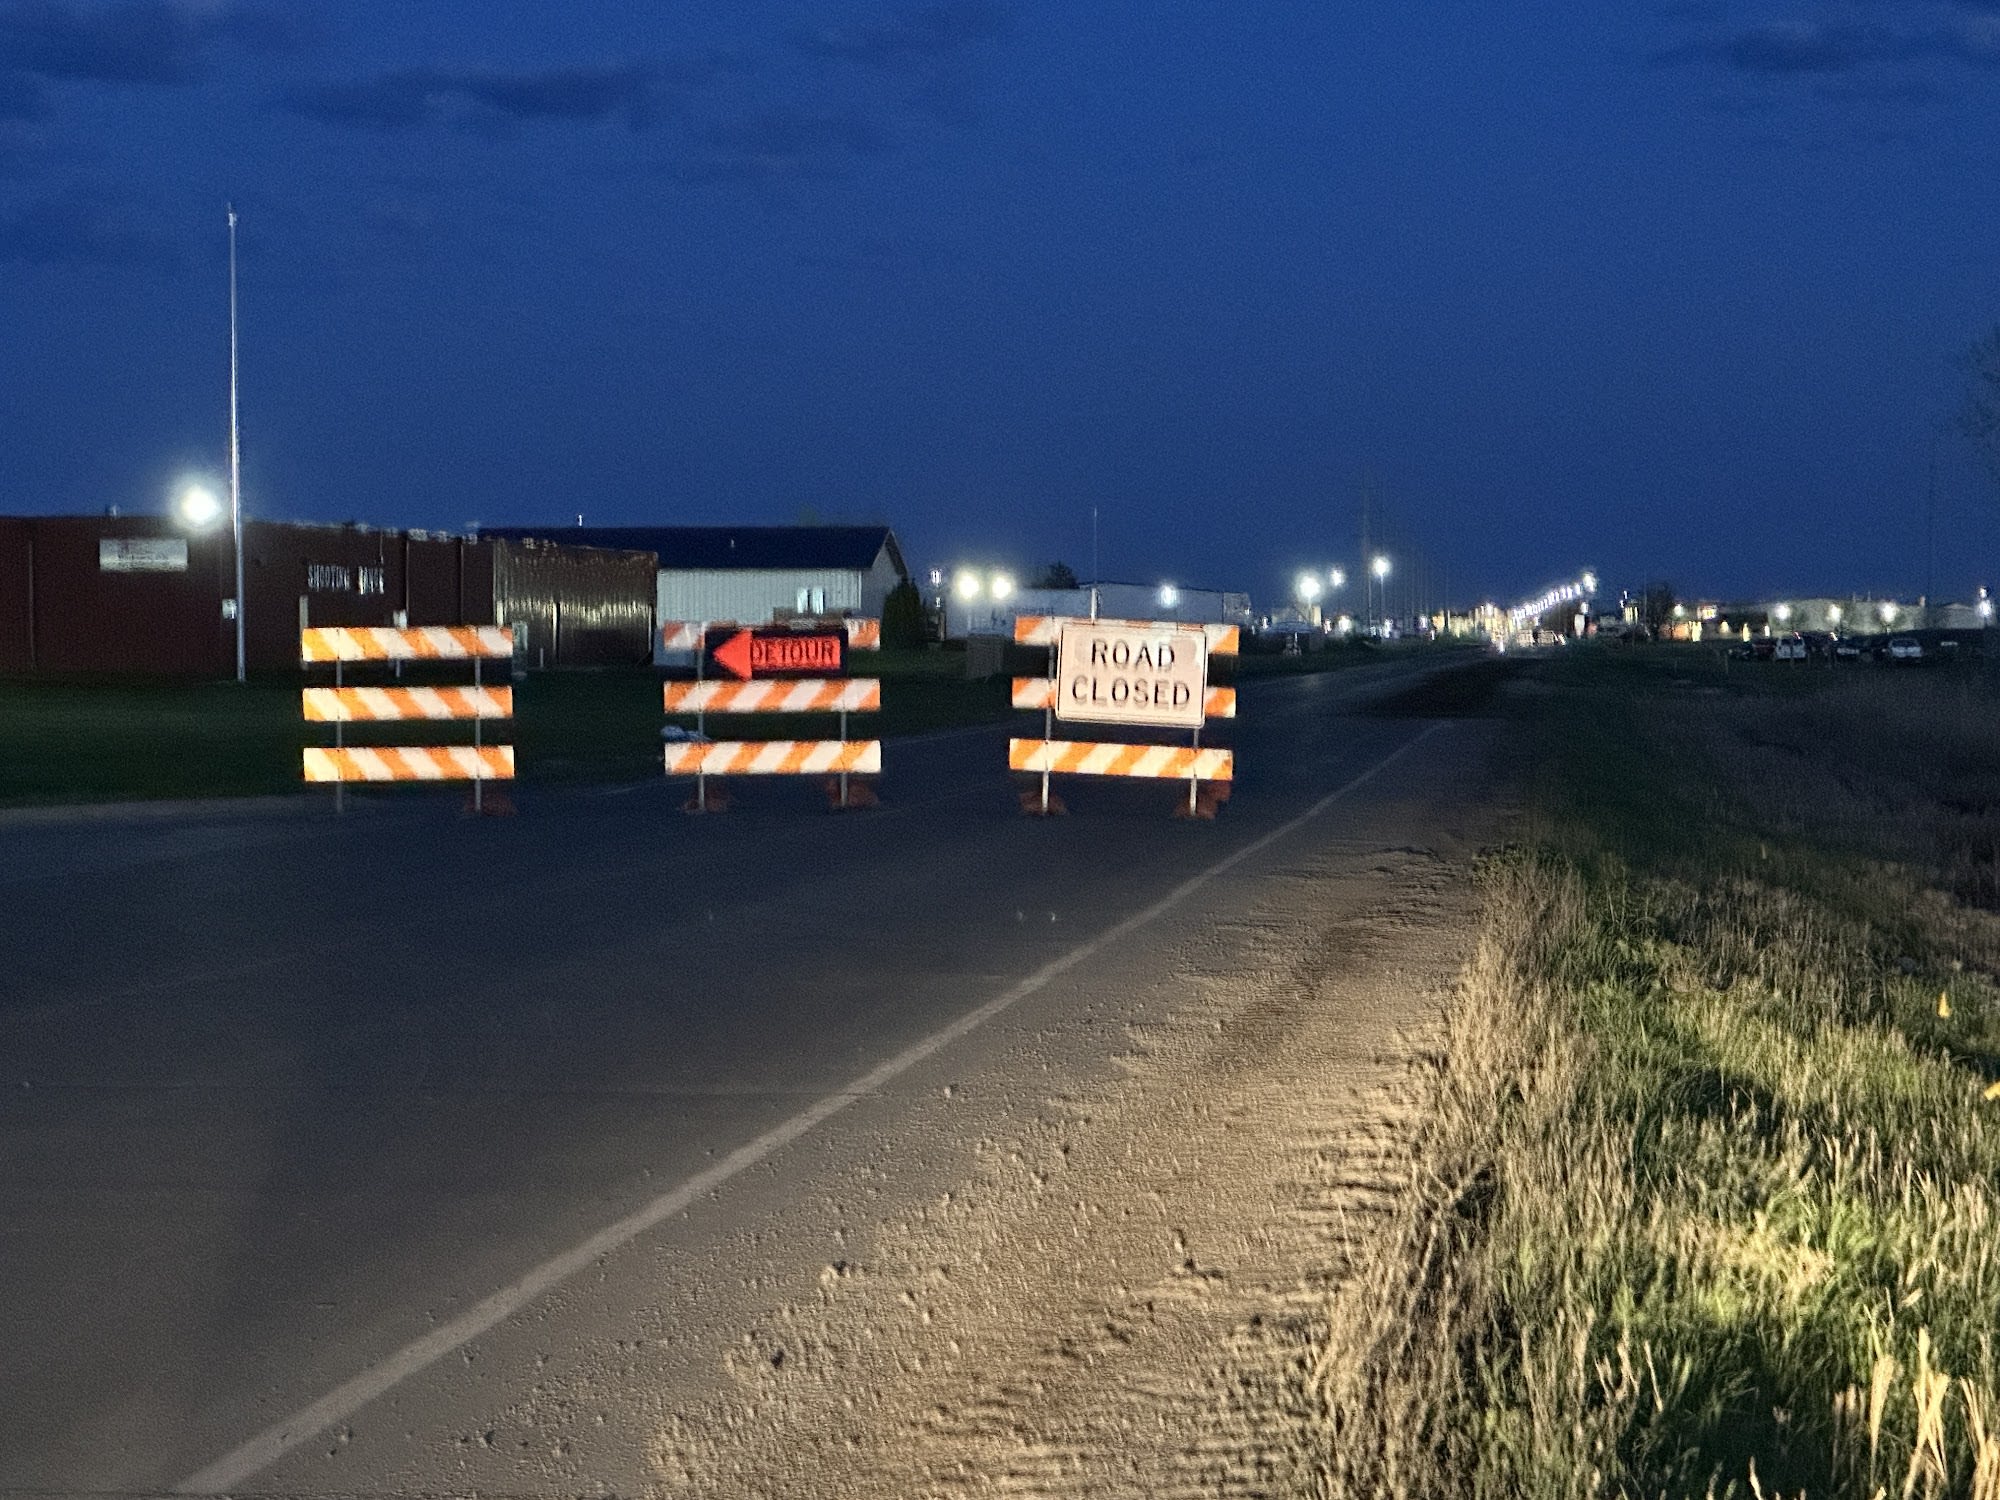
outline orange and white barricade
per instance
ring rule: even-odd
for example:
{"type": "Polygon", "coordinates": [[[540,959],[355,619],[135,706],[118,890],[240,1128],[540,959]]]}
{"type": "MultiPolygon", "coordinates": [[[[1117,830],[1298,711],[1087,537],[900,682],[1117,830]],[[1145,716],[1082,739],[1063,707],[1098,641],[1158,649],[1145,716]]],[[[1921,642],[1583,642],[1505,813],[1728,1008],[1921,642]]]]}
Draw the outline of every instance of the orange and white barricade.
{"type": "Polygon", "coordinates": [[[513,657],[513,631],[501,627],[434,626],[401,628],[327,627],[301,629],[300,657],[303,668],[332,665],[334,685],[302,688],[302,712],[306,722],[333,725],[334,746],[304,748],[302,760],[305,781],[334,784],[336,810],[343,809],[345,783],[471,781],[473,810],[487,811],[484,783],[515,778],[514,747],[485,744],[485,724],[514,717],[513,687],[485,685],[484,662],[513,657]],[[354,722],[471,721],[475,740],[471,745],[349,746],[344,727],[354,722]],[[376,686],[348,684],[348,665],[410,662],[471,662],[472,685],[376,686]]]}
{"type": "MultiPolygon", "coordinates": [[[[880,774],[882,745],[878,739],[849,740],[848,714],[880,711],[880,679],[841,676],[755,676],[746,638],[800,648],[813,643],[788,637],[823,637],[825,667],[842,671],[848,651],[880,649],[879,619],[797,620],[783,625],[745,627],[729,622],[669,622],[661,626],[659,638],[662,653],[693,653],[697,677],[663,681],[664,712],[695,717],[693,736],[664,747],[666,775],[696,777],[696,795],[686,804],[689,812],[725,811],[729,798],[721,788],[710,788],[709,778],[748,775],[824,775],[831,804],[839,809],[876,804],[874,792],[851,778],[880,774]],[[805,714],[838,715],[839,738],[828,740],[708,740],[708,714],[805,714]],[[727,630],[746,645],[731,670],[754,675],[707,676],[713,636],[727,630]]],[[[774,649],[770,654],[783,659],[788,652],[774,649]]],[[[717,661],[731,659],[718,648],[717,661]]],[[[794,665],[780,660],[778,671],[794,665]]]]}
{"type": "Polygon", "coordinates": [[[1023,794],[1023,809],[1045,815],[1064,810],[1050,787],[1053,774],[1071,774],[1187,781],[1186,816],[1213,817],[1234,779],[1233,750],[1200,744],[1205,721],[1236,718],[1236,688],[1207,683],[1210,658],[1238,653],[1241,633],[1234,625],[1025,616],[1015,621],[1015,643],[1049,648],[1051,662],[1048,676],[1012,679],[1012,707],[1044,714],[1042,738],[1009,740],[1009,770],[1039,776],[1039,792],[1023,794]],[[1056,738],[1057,721],[1188,730],[1189,744],[1130,743],[1056,738]]]}

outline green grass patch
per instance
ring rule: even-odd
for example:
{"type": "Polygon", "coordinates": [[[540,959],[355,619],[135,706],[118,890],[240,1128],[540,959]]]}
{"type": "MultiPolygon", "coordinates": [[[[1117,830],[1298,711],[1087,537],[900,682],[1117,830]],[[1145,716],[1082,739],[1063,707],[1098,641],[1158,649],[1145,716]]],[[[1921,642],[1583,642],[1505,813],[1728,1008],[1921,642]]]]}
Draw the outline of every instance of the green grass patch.
{"type": "Polygon", "coordinates": [[[1533,757],[1531,842],[1488,861],[1483,936],[1420,1094],[1412,1190],[1390,1236],[1337,1300],[1314,1377],[1325,1493],[1502,1496],[2000,1496],[2000,1096],[2000,917],[1981,902],[1963,825],[1988,816],[1963,789],[2000,769],[1994,687],[1985,677],[1827,673],[1815,682],[1734,663],[1732,686],[1688,674],[1685,654],[1576,652],[1537,662],[1517,695],[1533,757]]]}
{"type": "MultiPolygon", "coordinates": [[[[332,726],[303,723],[299,695],[304,677],[275,677],[237,683],[121,679],[0,678],[0,805],[278,794],[299,791],[301,747],[333,744],[332,726]]],[[[547,784],[632,780],[659,773],[664,714],[656,669],[639,667],[539,672],[516,684],[516,719],[483,727],[489,742],[514,743],[522,781],[547,784]]],[[[894,737],[1007,720],[1012,714],[1006,677],[967,681],[962,654],[934,651],[856,653],[854,674],[879,676],[884,684],[882,713],[849,717],[850,737],[894,737]]],[[[835,715],[709,716],[710,738],[821,738],[839,732],[835,715]]],[[[472,724],[351,724],[344,729],[345,744],[471,743],[472,724]]],[[[408,685],[469,681],[466,671],[413,665],[400,680],[408,685]]],[[[349,673],[349,683],[382,684],[398,680],[375,670],[349,673]]],[[[313,685],[331,685],[331,673],[315,673],[313,685]]]]}

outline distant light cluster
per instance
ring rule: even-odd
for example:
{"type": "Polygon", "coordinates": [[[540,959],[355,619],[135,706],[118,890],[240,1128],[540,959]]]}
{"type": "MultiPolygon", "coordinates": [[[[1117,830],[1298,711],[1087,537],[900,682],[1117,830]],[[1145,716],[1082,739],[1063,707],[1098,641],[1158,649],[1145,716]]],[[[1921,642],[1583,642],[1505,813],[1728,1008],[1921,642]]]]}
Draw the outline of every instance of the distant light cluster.
{"type": "Polygon", "coordinates": [[[1586,571],[1576,581],[1552,587],[1538,598],[1515,607],[1509,611],[1510,625],[1517,629],[1526,622],[1538,618],[1559,605],[1589,598],[1595,595],[1598,581],[1593,573],[1586,571]]]}

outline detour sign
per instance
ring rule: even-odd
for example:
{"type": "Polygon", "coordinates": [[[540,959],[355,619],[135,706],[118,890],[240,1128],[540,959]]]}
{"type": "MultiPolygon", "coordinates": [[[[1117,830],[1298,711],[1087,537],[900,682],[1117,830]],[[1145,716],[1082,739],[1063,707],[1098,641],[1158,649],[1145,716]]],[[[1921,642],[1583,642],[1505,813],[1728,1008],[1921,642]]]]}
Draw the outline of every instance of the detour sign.
{"type": "Polygon", "coordinates": [[[1062,621],[1057,645],[1055,715],[1061,720],[1198,728],[1204,719],[1207,641],[1201,626],[1079,620],[1062,621]]]}

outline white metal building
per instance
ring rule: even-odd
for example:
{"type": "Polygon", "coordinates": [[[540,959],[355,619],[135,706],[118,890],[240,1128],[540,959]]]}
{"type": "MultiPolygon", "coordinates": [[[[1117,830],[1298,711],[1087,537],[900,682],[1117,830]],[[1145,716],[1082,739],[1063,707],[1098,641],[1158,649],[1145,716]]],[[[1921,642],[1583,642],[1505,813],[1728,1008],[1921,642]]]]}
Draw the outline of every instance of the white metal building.
{"type": "Polygon", "coordinates": [[[708,621],[762,625],[787,615],[847,615],[880,619],[886,594],[908,575],[900,549],[891,529],[883,526],[748,526],[708,527],[491,528],[490,535],[528,535],[575,544],[653,552],[658,563],[655,623],[708,621]]]}
{"type": "MultiPolygon", "coordinates": [[[[1098,615],[1105,618],[1250,625],[1252,607],[1247,593],[1148,584],[1104,583],[1097,585],[1098,615]]],[[[981,577],[979,592],[970,595],[947,583],[944,596],[946,636],[956,638],[977,634],[1012,635],[1017,616],[1090,617],[1092,588],[1084,587],[1071,590],[1013,589],[1000,599],[991,596],[989,579],[981,577]]]]}

